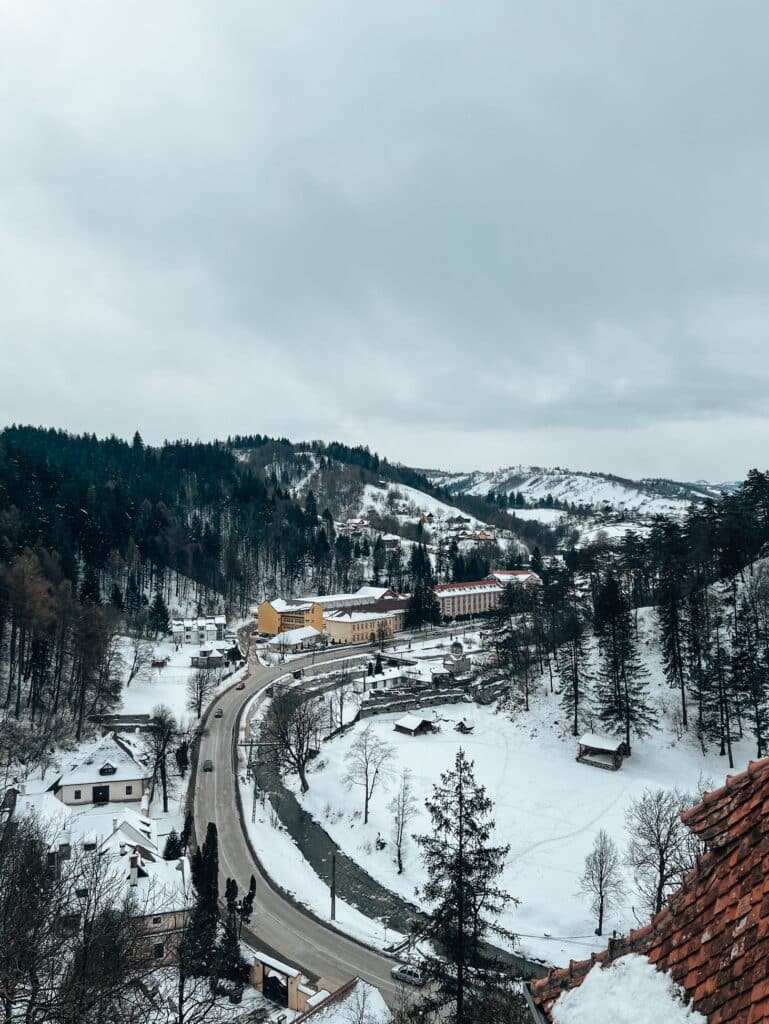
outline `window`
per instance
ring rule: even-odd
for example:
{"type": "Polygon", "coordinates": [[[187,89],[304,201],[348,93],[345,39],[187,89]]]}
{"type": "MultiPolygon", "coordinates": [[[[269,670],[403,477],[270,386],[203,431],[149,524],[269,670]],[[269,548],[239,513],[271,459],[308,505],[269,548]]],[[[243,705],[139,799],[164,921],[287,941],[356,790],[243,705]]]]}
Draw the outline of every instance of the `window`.
{"type": "Polygon", "coordinates": [[[82,791],[79,789],[75,789],[74,794],[74,799],[76,800],[80,800],[82,795],[82,791]]]}
{"type": "Polygon", "coordinates": [[[154,915],[152,919],[152,923],[155,924],[160,924],[162,921],[162,915],[154,915]]]}
{"type": "Polygon", "coordinates": [[[131,785],[126,785],[125,789],[126,795],[132,795],[133,790],[133,786],[131,785]]]}
{"type": "Polygon", "coordinates": [[[153,954],[154,958],[159,960],[163,958],[165,954],[164,943],[160,942],[154,944],[153,949],[153,954]]]}

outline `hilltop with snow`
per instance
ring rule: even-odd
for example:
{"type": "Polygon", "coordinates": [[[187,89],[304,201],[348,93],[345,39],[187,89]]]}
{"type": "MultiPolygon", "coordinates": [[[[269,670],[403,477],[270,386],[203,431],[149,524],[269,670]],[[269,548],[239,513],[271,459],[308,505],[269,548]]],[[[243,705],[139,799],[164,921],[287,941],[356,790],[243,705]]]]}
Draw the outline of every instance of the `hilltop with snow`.
{"type": "Polygon", "coordinates": [[[660,479],[645,479],[637,481],[604,473],[519,465],[488,472],[475,471],[467,474],[456,474],[439,471],[427,471],[427,476],[435,485],[445,487],[452,493],[484,496],[490,492],[507,494],[514,493],[522,495],[527,505],[535,505],[551,497],[556,504],[582,506],[652,515],[681,515],[693,503],[720,496],[720,486],[704,483],[690,484],[660,479]]]}

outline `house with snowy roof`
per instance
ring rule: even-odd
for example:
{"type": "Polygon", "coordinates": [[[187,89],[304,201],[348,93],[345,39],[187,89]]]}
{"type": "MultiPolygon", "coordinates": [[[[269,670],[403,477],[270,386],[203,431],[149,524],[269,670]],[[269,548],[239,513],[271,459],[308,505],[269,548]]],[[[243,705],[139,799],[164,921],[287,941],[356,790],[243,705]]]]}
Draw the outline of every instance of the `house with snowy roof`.
{"type": "Polygon", "coordinates": [[[136,734],[130,735],[114,732],[106,735],[96,742],[80,748],[76,756],[51,788],[60,801],[67,805],[104,804],[113,801],[140,801],[149,788],[152,776],[152,760],[149,752],[136,734]]]}
{"type": "Polygon", "coordinates": [[[213,616],[199,616],[194,618],[176,619],[171,620],[171,629],[173,641],[177,644],[201,644],[225,640],[226,618],[223,614],[213,616]]]}
{"type": "Polygon", "coordinates": [[[310,1007],[304,1014],[296,1018],[293,1024],[348,1024],[359,1021],[374,1024],[389,1024],[393,1019],[393,1015],[378,989],[360,978],[355,977],[330,994],[324,993],[321,998],[310,998],[310,1007]]]}
{"type": "Polygon", "coordinates": [[[97,858],[99,866],[92,875],[100,884],[111,885],[110,891],[133,899],[136,916],[141,919],[141,927],[151,945],[154,958],[163,963],[171,957],[180,931],[183,927],[192,902],[190,866],[186,857],[168,861],[163,859],[154,821],[131,808],[116,806],[85,806],[81,808],[60,803],[50,792],[27,794],[20,791],[15,808],[16,815],[34,815],[45,830],[49,863],[57,872],[66,873],[74,865],[82,866],[81,856],[87,854],[97,858]]]}
{"type": "Polygon", "coordinates": [[[686,1021],[714,1024],[766,1024],[769,1020],[769,983],[766,966],[769,961],[769,758],[751,762],[747,770],[728,779],[722,788],[704,795],[701,803],[683,812],[682,819],[703,844],[705,851],[663,909],[644,926],[611,941],[607,950],[564,968],[551,970],[545,978],[532,982],[528,994],[533,1020],[539,1024],[568,1024],[589,1019],[592,1024],[608,1024],[619,1019],[633,1020],[637,1024],[686,1021]],[[667,1011],[656,1016],[646,1014],[645,993],[650,990],[643,963],[664,976],[670,993],[667,1011]],[[636,992],[634,1006],[627,1007],[628,992],[636,992]]]}

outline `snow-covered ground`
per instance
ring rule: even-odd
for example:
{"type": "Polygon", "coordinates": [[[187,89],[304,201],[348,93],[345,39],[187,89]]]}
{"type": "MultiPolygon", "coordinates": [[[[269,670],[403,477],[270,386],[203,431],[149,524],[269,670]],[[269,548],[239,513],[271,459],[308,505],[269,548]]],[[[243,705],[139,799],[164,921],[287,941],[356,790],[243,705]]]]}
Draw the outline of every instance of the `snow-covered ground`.
{"type": "Polygon", "coordinates": [[[366,483],[361,499],[361,515],[372,507],[382,514],[391,514],[402,521],[412,521],[420,513],[431,514],[437,519],[447,519],[451,517],[464,516],[469,519],[468,529],[479,529],[486,525],[482,521],[468,515],[456,507],[446,503],[424,492],[402,484],[389,484],[382,488],[366,483]],[[388,508],[388,497],[391,493],[395,495],[393,499],[394,509],[388,508]]]}
{"type": "MultiPolygon", "coordinates": [[[[316,873],[300,852],[294,841],[275,816],[269,803],[257,801],[254,808],[253,783],[246,778],[244,754],[241,747],[239,777],[239,784],[246,825],[249,837],[262,865],[271,879],[323,921],[343,932],[371,946],[381,948],[402,938],[398,933],[386,928],[381,921],[370,919],[340,898],[336,900],[335,922],[330,921],[330,888],[316,873]]],[[[249,705],[260,704],[254,716],[256,721],[266,705],[262,705],[262,695],[257,694],[249,705]]]]}
{"type": "MultiPolygon", "coordinates": [[[[523,951],[559,965],[605,947],[605,939],[594,936],[595,921],[577,889],[585,858],[599,829],[605,829],[622,848],[625,844],[625,811],[647,787],[677,788],[695,793],[707,778],[719,786],[728,770],[725,761],[712,750],[704,758],[692,736],[678,740],[669,723],[646,740],[634,742],[633,755],[616,774],[576,763],[576,744],[557,699],[543,680],[528,713],[521,713],[515,721],[487,706],[448,705],[435,709],[444,720],[440,734],[412,737],[394,732],[395,715],[371,718],[324,746],[322,768],[310,776],[310,790],[300,801],[348,855],[362,863],[378,881],[411,899],[424,878],[414,842],[407,842],[404,875],[398,875],[392,852],[392,815],[388,808],[395,783],[374,792],[368,826],[362,826],[362,801],[357,791],[348,792],[341,783],[347,751],[366,725],[395,749],[394,768],[409,767],[420,811],[408,832],[422,833],[431,827],[422,803],[443,770],[449,769],[460,746],[475,763],[476,776],[493,800],[499,840],[511,844],[502,884],[521,904],[506,911],[503,923],[518,934],[523,951]],[[463,717],[475,724],[474,733],[465,737],[452,727],[463,717]],[[389,843],[385,850],[376,851],[377,833],[389,843]]],[[[666,686],[655,647],[648,647],[646,660],[652,673],[651,691],[661,709],[674,710],[677,696],[666,686]]],[[[606,931],[625,930],[638,924],[633,914],[632,879],[628,879],[627,903],[606,921],[606,931]]],[[[735,746],[736,771],[744,767],[756,748],[748,738],[735,746]]],[[[262,839],[265,856],[273,858],[279,871],[281,858],[262,839]]],[[[304,883],[298,876],[292,889],[305,899],[304,883]]],[[[308,899],[315,889],[307,882],[308,899]]]]}
{"type": "Polygon", "coordinates": [[[428,474],[437,485],[449,485],[471,495],[484,496],[490,491],[508,493],[512,490],[522,493],[529,503],[545,499],[549,494],[558,501],[579,504],[604,505],[650,515],[657,514],[682,515],[695,493],[687,490],[687,485],[680,485],[681,496],[669,497],[656,491],[653,482],[625,480],[602,474],[556,468],[543,468],[519,465],[488,472],[479,471],[465,475],[432,473],[428,474]]]}
{"type": "Polygon", "coordinates": [[[550,508],[513,508],[508,509],[510,514],[519,519],[526,521],[532,520],[544,523],[548,525],[554,525],[562,521],[568,515],[563,510],[550,508]]]}

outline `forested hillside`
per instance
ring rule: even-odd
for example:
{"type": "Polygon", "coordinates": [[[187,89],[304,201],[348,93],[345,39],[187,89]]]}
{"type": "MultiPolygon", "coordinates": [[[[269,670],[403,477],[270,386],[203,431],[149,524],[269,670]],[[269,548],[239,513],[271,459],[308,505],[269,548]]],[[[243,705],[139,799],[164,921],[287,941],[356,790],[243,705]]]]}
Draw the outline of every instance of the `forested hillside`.
{"type": "Polygon", "coordinates": [[[546,664],[557,668],[561,682],[561,702],[574,735],[598,719],[605,730],[622,736],[628,746],[655,729],[660,710],[648,698],[648,677],[634,609],[654,606],[654,630],[671,693],[666,712],[677,731],[694,733],[703,745],[714,740],[732,765],[732,742],[752,733],[758,757],[769,750],[769,575],[766,559],[769,542],[769,475],[753,471],[742,486],[723,500],[692,508],[685,520],[658,518],[646,537],[628,532],[620,542],[567,551],[563,559],[542,567],[544,586],[528,592],[509,587],[494,625],[496,662],[515,683],[514,698],[527,709],[530,683],[546,664]]]}

